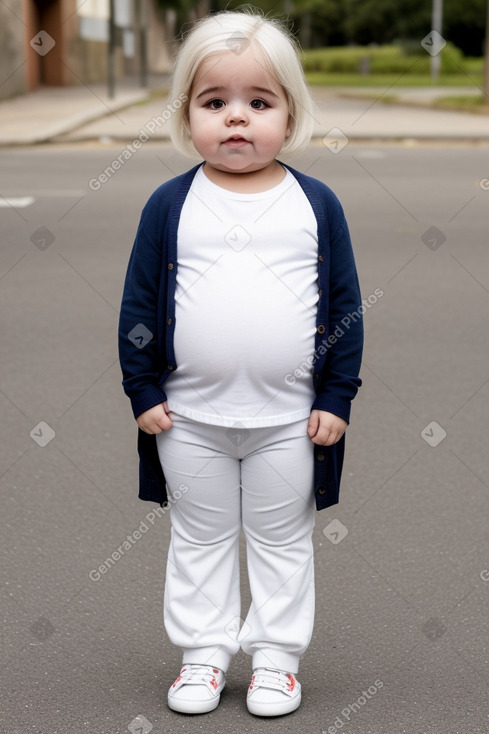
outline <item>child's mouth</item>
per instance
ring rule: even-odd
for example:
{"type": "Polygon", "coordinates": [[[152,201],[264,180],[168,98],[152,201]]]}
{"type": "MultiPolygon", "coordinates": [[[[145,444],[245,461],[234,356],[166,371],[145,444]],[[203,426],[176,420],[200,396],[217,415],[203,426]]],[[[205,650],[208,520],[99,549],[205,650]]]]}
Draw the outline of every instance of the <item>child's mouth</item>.
{"type": "Polygon", "coordinates": [[[229,147],[237,148],[242,147],[248,144],[249,140],[248,142],[244,137],[240,136],[232,136],[225,141],[225,145],[229,147]]]}

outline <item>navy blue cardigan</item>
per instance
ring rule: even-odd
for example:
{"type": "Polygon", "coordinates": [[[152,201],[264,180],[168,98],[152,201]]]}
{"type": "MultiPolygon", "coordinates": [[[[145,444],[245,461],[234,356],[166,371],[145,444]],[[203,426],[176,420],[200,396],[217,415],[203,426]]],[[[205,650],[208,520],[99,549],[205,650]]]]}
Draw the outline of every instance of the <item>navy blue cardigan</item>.
{"type": "MultiPolygon", "coordinates": [[[[119,323],[119,352],[124,391],[129,396],[135,418],[146,410],[166,400],[164,383],[173,370],[177,369],[173,341],[175,325],[175,294],[177,270],[177,232],[181,210],[195,174],[201,163],[189,171],[163,184],[152,194],[143,210],[129,262],[124,286],[119,323]]],[[[295,177],[306,194],[317,220],[318,246],[318,280],[319,290],[312,383],[316,396],[311,408],[332,412],[349,422],[351,402],[361,384],[359,376],[363,343],[363,330],[361,296],[349,232],[342,208],[334,193],[323,183],[286,166],[295,177]]],[[[335,445],[326,447],[314,445],[314,485],[317,511],[338,503],[345,442],[344,436],[335,445]]],[[[164,504],[168,501],[165,479],[158,456],[155,436],[138,429],[139,477],[139,498],[164,504]]]]}

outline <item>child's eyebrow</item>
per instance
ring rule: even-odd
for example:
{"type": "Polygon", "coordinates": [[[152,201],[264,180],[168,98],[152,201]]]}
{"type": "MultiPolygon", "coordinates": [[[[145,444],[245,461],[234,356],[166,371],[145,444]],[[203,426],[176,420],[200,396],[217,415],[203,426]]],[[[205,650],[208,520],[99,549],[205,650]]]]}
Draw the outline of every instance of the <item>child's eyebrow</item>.
{"type": "MultiPolygon", "coordinates": [[[[213,87],[206,88],[196,96],[196,100],[203,96],[217,92],[227,89],[222,86],[215,86],[213,87]]],[[[269,95],[277,99],[279,98],[272,90],[268,88],[256,87],[250,87],[249,90],[251,92],[256,92],[269,95]]]]}
{"type": "Polygon", "coordinates": [[[262,93],[267,94],[275,98],[279,99],[278,95],[275,94],[270,88],[252,87],[251,90],[254,91],[262,93]]]}
{"type": "Polygon", "coordinates": [[[218,92],[224,89],[224,87],[219,86],[215,86],[213,87],[206,88],[198,95],[197,95],[196,99],[198,99],[203,96],[209,94],[216,92],[218,92]]]}

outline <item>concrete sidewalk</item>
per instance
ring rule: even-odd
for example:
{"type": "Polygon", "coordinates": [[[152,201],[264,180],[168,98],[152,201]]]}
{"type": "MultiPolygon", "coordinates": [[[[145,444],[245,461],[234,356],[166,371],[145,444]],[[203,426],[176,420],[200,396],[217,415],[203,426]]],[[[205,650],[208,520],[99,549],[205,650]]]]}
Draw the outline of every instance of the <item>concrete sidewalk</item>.
{"type": "MultiPolygon", "coordinates": [[[[26,145],[49,142],[111,141],[132,142],[144,130],[151,140],[169,140],[167,99],[168,77],[150,78],[148,89],[137,88],[134,82],[118,83],[115,99],[108,99],[106,87],[101,85],[60,88],[46,88],[33,93],[0,103],[0,146],[26,145]]],[[[409,139],[424,141],[434,140],[453,141],[489,142],[489,115],[436,109],[425,106],[413,106],[413,102],[422,100],[425,105],[437,98],[455,92],[450,88],[333,88],[311,87],[317,108],[315,118],[314,137],[321,139],[327,136],[340,146],[342,140],[360,140],[398,141],[409,139]],[[386,105],[381,102],[386,93],[395,93],[400,103],[386,105]]],[[[473,94],[475,89],[467,87],[455,90],[459,95],[473,94]]]]}
{"type": "Polygon", "coordinates": [[[149,89],[137,88],[126,84],[116,88],[114,99],[109,98],[106,86],[101,85],[68,87],[48,87],[0,103],[0,146],[27,145],[51,141],[61,134],[77,129],[94,120],[98,120],[108,115],[116,122],[120,120],[117,112],[150,98],[149,89]]]}

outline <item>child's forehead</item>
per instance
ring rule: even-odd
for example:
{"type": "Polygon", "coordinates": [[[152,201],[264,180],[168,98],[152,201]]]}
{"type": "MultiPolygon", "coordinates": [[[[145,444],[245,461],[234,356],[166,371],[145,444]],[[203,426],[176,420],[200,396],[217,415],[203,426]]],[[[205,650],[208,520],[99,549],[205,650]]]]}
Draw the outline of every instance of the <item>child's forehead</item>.
{"type": "Polygon", "coordinates": [[[236,88],[237,86],[250,89],[257,88],[266,88],[275,93],[280,93],[282,88],[276,77],[269,69],[263,54],[258,53],[250,47],[240,56],[229,50],[216,51],[210,54],[200,62],[196,70],[193,81],[193,89],[197,86],[228,87],[236,88]]]}

